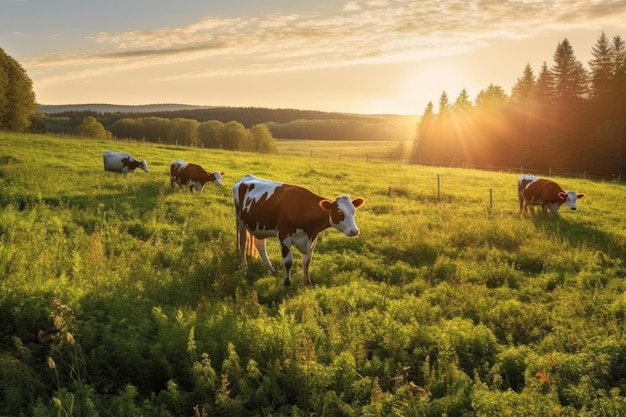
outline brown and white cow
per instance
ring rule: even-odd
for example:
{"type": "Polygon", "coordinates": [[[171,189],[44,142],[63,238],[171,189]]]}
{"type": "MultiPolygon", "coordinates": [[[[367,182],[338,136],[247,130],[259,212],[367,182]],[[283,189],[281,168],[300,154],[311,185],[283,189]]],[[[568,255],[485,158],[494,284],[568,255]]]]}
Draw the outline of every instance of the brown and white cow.
{"type": "Polygon", "coordinates": [[[138,161],[130,154],[117,152],[108,150],[110,151],[104,151],[103,156],[104,170],[107,171],[120,172],[125,174],[129,172],[133,172],[137,168],[141,168],[144,172],[149,172],[148,166],[146,160],[138,161]]]}
{"type": "Polygon", "coordinates": [[[171,175],[170,180],[171,187],[173,188],[175,183],[179,186],[188,186],[191,192],[193,192],[194,188],[199,192],[201,192],[207,182],[213,182],[218,186],[222,186],[222,177],[226,173],[217,171],[210,173],[199,165],[192,163],[188,163],[181,160],[176,160],[171,163],[170,170],[171,175]]]}
{"type": "Polygon", "coordinates": [[[320,196],[303,187],[260,179],[248,174],[234,184],[233,191],[236,217],[238,249],[242,257],[242,267],[247,266],[247,254],[250,254],[251,245],[255,246],[264,263],[272,272],[276,272],[267,257],[265,238],[276,237],[280,241],[285,272],[284,283],[287,287],[291,284],[290,273],[293,262],[291,247],[295,246],[302,255],[302,286],[310,285],[309,266],[319,233],[330,227],[336,228],[349,237],[359,236],[359,230],[354,221],[355,210],[364,205],[364,198],[350,199],[346,194],[330,200],[320,196]]]}
{"type": "Polygon", "coordinates": [[[578,194],[574,191],[569,191],[565,192],[557,183],[551,180],[539,178],[532,175],[523,175],[518,180],[518,195],[520,207],[520,214],[523,212],[528,212],[528,206],[540,205],[544,214],[548,209],[554,216],[562,204],[566,203],[571,210],[576,210],[576,204],[577,200],[583,198],[585,194],[578,194]]]}

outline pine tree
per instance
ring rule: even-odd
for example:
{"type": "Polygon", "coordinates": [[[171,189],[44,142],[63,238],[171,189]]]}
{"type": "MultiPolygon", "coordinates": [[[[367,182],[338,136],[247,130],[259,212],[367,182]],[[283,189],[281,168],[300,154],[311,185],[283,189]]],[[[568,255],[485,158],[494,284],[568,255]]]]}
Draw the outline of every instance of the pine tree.
{"type": "Polygon", "coordinates": [[[598,105],[604,105],[603,101],[607,99],[612,88],[612,83],[614,71],[614,65],[613,52],[609,40],[603,31],[592,49],[593,60],[589,61],[589,66],[591,70],[591,98],[596,101],[598,105]]]}
{"type": "Polygon", "coordinates": [[[554,64],[551,69],[554,76],[555,84],[555,98],[558,104],[567,107],[571,104],[578,102],[586,98],[588,91],[588,78],[587,73],[580,61],[575,58],[573,48],[566,37],[561,43],[559,43],[553,57],[554,59],[554,64]]]}
{"type": "Polygon", "coordinates": [[[461,112],[465,112],[469,110],[472,106],[472,104],[469,98],[469,96],[465,88],[463,88],[459,95],[452,106],[455,111],[461,112]]]}
{"type": "Polygon", "coordinates": [[[533,92],[533,96],[538,104],[542,106],[549,106],[553,104],[555,96],[554,85],[555,85],[554,76],[548,67],[546,62],[544,61],[536,83],[533,92]]]}
{"type": "Polygon", "coordinates": [[[434,120],[434,108],[433,103],[429,101],[421,118],[417,125],[415,136],[413,140],[412,153],[412,160],[419,163],[424,162],[425,156],[425,152],[427,147],[428,135],[434,120]]]}
{"type": "Polygon", "coordinates": [[[512,88],[511,95],[511,99],[514,103],[523,104],[527,104],[532,100],[533,92],[536,83],[534,74],[531,66],[528,63],[524,69],[522,77],[518,78],[516,83],[512,88]]]}
{"type": "Polygon", "coordinates": [[[491,84],[486,88],[488,89],[481,90],[478,94],[476,98],[476,106],[478,107],[489,108],[493,110],[499,109],[506,104],[507,100],[507,96],[505,92],[502,87],[491,84]]]}
{"type": "Polygon", "coordinates": [[[617,112],[616,116],[616,120],[623,121],[626,117],[626,45],[623,39],[618,36],[613,37],[612,51],[613,65],[612,100],[611,107],[617,112]]]}

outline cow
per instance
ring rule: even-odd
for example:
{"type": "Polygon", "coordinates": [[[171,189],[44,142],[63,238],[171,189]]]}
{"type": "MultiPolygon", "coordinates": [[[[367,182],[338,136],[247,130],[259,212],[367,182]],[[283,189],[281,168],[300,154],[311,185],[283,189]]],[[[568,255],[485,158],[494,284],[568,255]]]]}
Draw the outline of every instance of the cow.
{"type": "Polygon", "coordinates": [[[108,150],[103,153],[104,170],[123,173],[133,172],[137,168],[141,168],[144,172],[149,172],[148,166],[146,160],[137,161],[132,155],[108,150]]]}
{"type": "Polygon", "coordinates": [[[330,227],[336,228],[349,237],[359,236],[359,229],[355,223],[354,216],[357,209],[363,206],[365,200],[361,198],[351,199],[346,195],[342,195],[332,200],[322,197],[303,187],[260,179],[248,173],[234,184],[233,191],[236,219],[238,250],[242,258],[241,268],[247,267],[247,255],[258,252],[265,265],[272,273],[277,272],[267,257],[265,238],[277,237],[280,242],[285,272],[284,285],[288,287],[291,283],[290,271],[294,261],[290,247],[295,246],[302,255],[302,286],[310,285],[309,266],[319,233],[330,227]]]}
{"type": "Polygon", "coordinates": [[[189,163],[181,160],[174,160],[170,166],[170,184],[173,189],[175,182],[179,187],[188,186],[191,193],[195,189],[199,192],[201,192],[207,182],[213,182],[218,186],[222,186],[222,178],[226,173],[217,171],[210,173],[199,165],[193,163],[189,163]]]}
{"type": "Polygon", "coordinates": [[[576,204],[577,200],[583,198],[585,194],[578,194],[574,191],[569,191],[565,192],[557,183],[551,180],[539,178],[532,175],[523,175],[518,180],[518,194],[520,209],[520,215],[524,212],[528,212],[528,206],[541,205],[543,214],[549,210],[555,216],[559,208],[564,202],[572,210],[576,210],[576,204]]]}

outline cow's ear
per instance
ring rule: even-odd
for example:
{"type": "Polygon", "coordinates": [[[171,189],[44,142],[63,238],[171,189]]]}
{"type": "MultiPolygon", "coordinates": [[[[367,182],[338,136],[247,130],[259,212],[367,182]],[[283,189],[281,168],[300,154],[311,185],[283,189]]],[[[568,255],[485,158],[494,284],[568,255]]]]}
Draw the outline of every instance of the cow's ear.
{"type": "Polygon", "coordinates": [[[352,201],[353,206],[354,204],[355,209],[358,209],[363,206],[363,205],[365,201],[363,198],[357,198],[353,200],[352,201]]]}
{"type": "Polygon", "coordinates": [[[577,197],[579,199],[583,198],[585,195],[586,194],[578,194],[577,197]]]}
{"type": "Polygon", "coordinates": [[[567,196],[568,195],[564,192],[559,192],[558,195],[561,200],[565,201],[567,196]]]}
{"type": "Polygon", "coordinates": [[[225,172],[220,172],[220,174],[222,177],[225,176],[225,172]]]}
{"type": "Polygon", "coordinates": [[[327,199],[324,199],[319,202],[319,206],[324,210],[327,211],[331,211],[333,207],[333,202],[327,199]]]}

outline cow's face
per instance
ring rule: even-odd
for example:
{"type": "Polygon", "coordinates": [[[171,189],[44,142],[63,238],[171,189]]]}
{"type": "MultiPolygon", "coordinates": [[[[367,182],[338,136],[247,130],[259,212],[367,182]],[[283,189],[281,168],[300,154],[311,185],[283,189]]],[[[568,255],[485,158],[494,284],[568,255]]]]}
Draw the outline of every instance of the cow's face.
{"type": "Polygon", "coordinates": [[[149,172],[148,165],[146,160],[142,160],[139,165],[140,168],[146,172],[149,172]]]}
{"type": "Polygon", "coordinates": [[[217,172],[213,172],[212,175],[214,177],[213,182],[218,186],[222,186],[222,176],[226,175],[223,173],[225,172],[221,172],[215,171],[217,172]]]}
{"type": "Polygon", "coordinates": [[[573,191],[569,191],[566,193],[559,193],[560,197],[564,199],[564,203],[572,210],[576,210],[576,204],[577,200],[583,198],[585,194],[577,194],[577,193],[573,191]]]}
{"type": "Polygon", "coordinates": [[[347,196],[336,197],[335,201],[323,200],[319,203],[320,207],[329,213],[330,225],[335,228],[343,232],[347,236],[356,236],[359,234],[359,230],[355,223],[354,217],[356,210],[364,204],[364,199],[360,198],[352,200],[347,196]]]}

